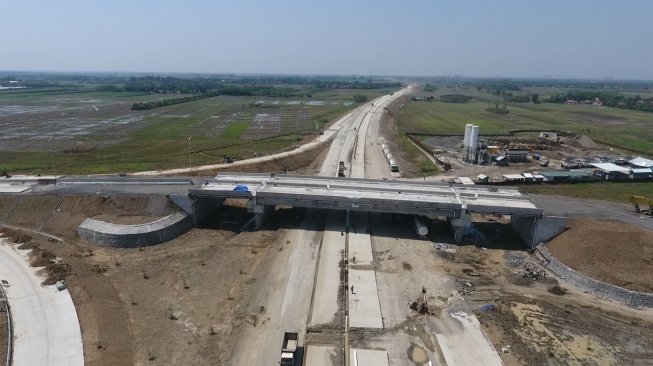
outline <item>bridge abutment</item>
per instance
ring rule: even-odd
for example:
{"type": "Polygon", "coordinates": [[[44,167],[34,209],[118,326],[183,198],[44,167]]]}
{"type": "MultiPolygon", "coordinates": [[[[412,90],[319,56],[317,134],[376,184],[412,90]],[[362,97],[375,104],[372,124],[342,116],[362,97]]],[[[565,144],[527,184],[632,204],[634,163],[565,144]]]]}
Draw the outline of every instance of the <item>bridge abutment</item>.
{"type": "Polygon", "coordinates": [[[539,242],[546,242],[563,232],[566,228],[566,217],[558,216],[553,216],[543,215],[542,217],[513,215],[511,217],[511,226],[520,236],[529,248],[534,248],[539,242]]]}

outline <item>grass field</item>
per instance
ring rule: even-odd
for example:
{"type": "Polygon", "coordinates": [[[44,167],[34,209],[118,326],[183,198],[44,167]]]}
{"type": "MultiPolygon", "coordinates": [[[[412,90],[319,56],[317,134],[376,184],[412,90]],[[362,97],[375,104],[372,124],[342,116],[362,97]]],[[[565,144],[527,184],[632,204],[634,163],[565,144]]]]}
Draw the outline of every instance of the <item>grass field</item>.
{"type": "Polygon", "coordinates": [[[628,204],[630,195],[643,195],[653,199],[653,183],[626,183],[598,182],[596,183],[561,184],[555,185],[528,185],[520,186],[519,190],[525,193],[529,193],[555,195],[583,198],[590,198],[614,201],[628,204]]]}
{"type": "MultiPolygon", "coordinates": [[[[460,104],[433,102],[418,102],[407,100],[404,107],[397,112],[398,126],[402,131],[441,134],[463,134],[465,123],[473,123],[479,125],[481,134],[499,134],[518,129],[545,129],[567,131],[571,130],[580,135],[587,135],[596,141],[637,153],[653,156],[653,113],[587,105],[535,104],[512,104],[508,106],[511,113],[504,115],[486,112],[485,108],[489,107],[491,103],[475,101],[460,104]]],[[[421,92],[417,95],[436,95],[437,101],[437,94],[421,92]]]]}
{"type": "Polygon", "coordinates": [[[311,98],[268,98],[223,96],[144,111],[131,111],[131,103],[175,97],[184,95],[157,94],[76,92],[30,92],[13,90],[8,93],[0,93],[0,123],[3,127],[3,133],[0,137],[0,171],[19,173],[52,174],[51,150],[58,174],[126,172],[188,166],[188,137],[191,136],[191,158],[193,166],[221,162],[223,155],[230,155],[240,159],[289,149],[307,134],[315,134],[317,129],[356,106],[350,103],[353,94],[367,94],[370,98],[384,94],[382,90],[351,90],[320,93],[311,98]],[[265,122],[255,126],[255,117],[261,116],[265,122]]]}

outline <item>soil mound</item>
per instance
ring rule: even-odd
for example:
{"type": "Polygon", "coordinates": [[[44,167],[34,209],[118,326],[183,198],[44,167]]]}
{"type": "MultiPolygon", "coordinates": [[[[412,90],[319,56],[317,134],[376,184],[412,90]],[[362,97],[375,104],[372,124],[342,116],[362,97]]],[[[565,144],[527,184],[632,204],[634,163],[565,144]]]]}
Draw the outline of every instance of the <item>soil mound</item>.
{"type": "Polygon", "coordinates": [[[585,135],[582,135],[577,141],[578,144],[585,148],[592,149],[598,149],[602,147],[594,141],[589,137],[585,135]]]}
{"type": "Polygon", "coordinates": [[[556,258],[568,266],[588,276],[601,281],[626,288],[630,290],[644,292],[653,292],[653,231],[647,230],[628,224],[612,220],[570,219],[568,230],[548,243],[547,247],[556,258]]]}

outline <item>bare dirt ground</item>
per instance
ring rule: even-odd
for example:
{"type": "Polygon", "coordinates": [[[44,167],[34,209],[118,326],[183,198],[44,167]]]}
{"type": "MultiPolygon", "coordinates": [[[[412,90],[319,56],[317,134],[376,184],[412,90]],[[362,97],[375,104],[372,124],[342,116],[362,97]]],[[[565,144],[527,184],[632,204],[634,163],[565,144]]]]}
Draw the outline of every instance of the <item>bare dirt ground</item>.
{"type": "MultiPolygon", "coordinates": [[[[38,229],[52,213],[45,226],[43,231],[65,239],[77,239],[76,229],[83,220],[90,217],[121,224],[135,224],[149,222],[177,211],[176,207],[170,203],[166,196],[144,195],[104,196],[92,195],[90,196],[64,196],[55,213],[54,210],[61,197],[57,196],[23,196],[19,204],[6,223],[10,225],[34,230],[38,229]]],[[[0,201],[1,206],[11,206],[18,198],[18,196],[5,196],[10,198],[4,204],[0,201]]]]}
{"type": "Polygon", "coordinates": [[[653,274],[651,270],[653,262],[653,231],[645,230],[629,224],[611,220],[573,219],[568,222],[568,230],[548,243],[547,247],[555,257],[568,266],[590,277],[635,291],[648,292],[653,292],[653,274]]]}
{"type": "MultiPolygon", "coordinates": [[[[248,312],[241,310],[243,293],[257,280],[252,275],[266,252],[277,244],[278,227],[251,233],[237,234],[233,231],[220,229],[224,222],[244,219],[232,210],[216,216],[208,223],[213,229],[195,229],[168,243],[146,248],[126,250],[92,246],[75,237],[74,230],[82,219],[101,211],[109,218],[123,218],[132,216],[139,212],[144,215],[164,212],[171,209],[165,205],[166,197],[113,197],[106,199],[99,197],[67,197],[66,202],[53,217],[53,232],[67,239],[62,243],[33,232],[12,232],[25,247],[34,249],[33,260],[42,264],[57,256],[63,267],[48,268],[43,275],[52,280],[65,278],[78,312],[83,338],[86,365],[102,365],[225,364],[235,338],[230,336],[233,325],[249,321],[248,312]]],[[[24,211],[16,213],[20,219],[12,220],[27,228],[37,227],[44,216],[37,212],[30,216],[24,211]]],[[[25,207],[42,203],[42,197],[30,197],[25,202],[25,207]]],[[[49,210],[52,205],[48,200],[46,204],[49,210]]],[[[285,220],[287,216],[280,214],[281,219],[285,220]]]]}
{"type": "Polygon", "coordinates": [[[430,224],[429,240],[417,240],[412,229],[412,222],[394,222],[384,214],[373,220],[375,258],[385,331],[376,333],[360,334],[354,338],[354,345],[387,349],[391,364],[422,364],[413,360],[416,349],[436,364],[443,364],[438,344],[433,341],[434,334],[445,332],[446,326],[445,311],[460,310],[473,313],[478,317],[482,329],[499,352],[506,346],[506,353],[499,353],[505,365],[653,365],[653,312],[631,309],[587,295],[548,276],[535,281],[523,278],[520,269],[508,266],[507,256],[518,256],[524,260],[534,262],[505,219],[491,217],[475,217],[475,226],[485,239],[483,247],[467,244],[454,244],[446,222],[437,220],[430,224]],[[418,298],[422,285],[428,289],[429,314],[421,315],[409,309],[409,304],[418,298]],[[480,305],[494,304],[494,310],[481,312],[480,305]],[[465,299],[465,304],[455,300],[461,297],[465,299]]]}

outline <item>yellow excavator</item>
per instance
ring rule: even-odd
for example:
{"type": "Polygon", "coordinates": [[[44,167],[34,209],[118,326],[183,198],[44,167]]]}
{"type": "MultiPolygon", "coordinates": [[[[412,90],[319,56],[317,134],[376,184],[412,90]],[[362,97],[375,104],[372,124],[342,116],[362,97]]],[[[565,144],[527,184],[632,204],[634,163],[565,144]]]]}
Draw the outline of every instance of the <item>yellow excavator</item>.
{"type": "Polygon", "coordinates": [[[653,199],[643,196],[631,195],[629,198],[634,207],[637,214],[641,214],[646,215],[653,216],[653,199]],[[649,207],[643,207],[643,205],[647,205],[649,207]]]}

